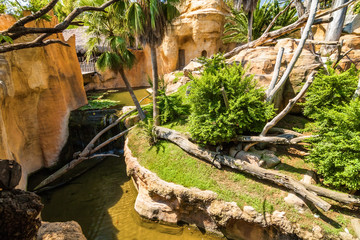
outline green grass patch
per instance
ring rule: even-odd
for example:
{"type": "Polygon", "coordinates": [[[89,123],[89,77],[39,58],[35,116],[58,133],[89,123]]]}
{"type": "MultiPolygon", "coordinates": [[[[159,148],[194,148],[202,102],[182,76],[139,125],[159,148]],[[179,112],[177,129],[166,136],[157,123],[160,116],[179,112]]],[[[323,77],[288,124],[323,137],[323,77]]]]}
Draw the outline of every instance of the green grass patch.
{"type": "MultiPolygon", "coordinates": [[[[299,223],[302,228],[311,231],[315,224],[321,226],[328,235],[338,235],[346,226],[351,232],[350,220],[350,216],[333,211],[327,212],[320,212],[325,218],[315,218],[311,210],[306,210],[302,215],[292,206],[285,203],[284,198],[289,193],[278,188],[255,179],[245,174],[224,170],[220,170],[205,162],[195,158],[183,151],[176,145],[166,141],[160,141],[152,147],[149,143],[143,129],[137,127],[128,134],[129,142],[129,146],[132,151],[134,156],[137,157],[141,165],[156,173],[161,179],[188,187],[196,187],[202,190],[210,190],[216,192],[219,198],[225,201],[234,202],[241,208],[246,205],[254,207],[259,213],[271,213],[275,210],[281,211],[285,211],[288,219],[294,223],[299,223]]],[[[300,158],[295,161],[289,155],[288,159],[280,169],[286,174],[297,176],[301,176],[307,167],[298,162],[303,162],[300,158]]],[[[171,128],[184,133],[187,132],[187,126],[185,122],[182,123],[171,123],[164,125],[164,127],[171,128]]]]}

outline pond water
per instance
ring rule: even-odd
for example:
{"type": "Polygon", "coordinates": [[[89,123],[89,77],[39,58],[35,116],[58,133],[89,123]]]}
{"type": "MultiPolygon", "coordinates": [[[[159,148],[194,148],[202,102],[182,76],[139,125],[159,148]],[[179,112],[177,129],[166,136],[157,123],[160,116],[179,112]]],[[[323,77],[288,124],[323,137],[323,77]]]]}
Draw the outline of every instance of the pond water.
{"type": "Polygon", "coordinates": [[[40,194],[43,202],[45,206],[42,212],[42,219],[45,221],[64,221],[75,220],[80,224],[88,240],[156,240],[162,239],[171,240],[197,240],[204,239],[214,240],[219,238],[201,233],[198,229],[192,228],[188,226],[168,226],[142,219],[134,210],[134,204],[137,194],[136,190],[131,179],[126,176],[126,166],[123,158],[107,158],[84,174],[66,185],[62,187],[49,191],[40,194]]]}
{"type": "MultiPolygon", "coordinates": [[[[107,99],[119,102],[119,106],[134,106],[133,100],[132,99],[130,95],[126,89],[123,89],[119,90],[110,90],[103,93],[102,99],[107,99]]],[[[137,88],[139,89],[134,89],[134,92],[136,96],[139,101],[143,98],[149,95],[149,92],[145,89],[147,88],[137,88]]],[[[147,104],[151,102],[151,97],[149,97],[144,100],[141,104],[143,105],[147,104]]],[[[95,92],[92,94],[96,94],[99,92],[95,92]]]]}

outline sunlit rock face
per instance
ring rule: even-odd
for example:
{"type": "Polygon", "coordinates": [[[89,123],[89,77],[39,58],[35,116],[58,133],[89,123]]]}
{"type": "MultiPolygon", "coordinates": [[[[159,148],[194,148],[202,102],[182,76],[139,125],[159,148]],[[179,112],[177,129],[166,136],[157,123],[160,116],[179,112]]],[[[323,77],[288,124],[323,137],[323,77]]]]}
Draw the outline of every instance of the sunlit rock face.
{"type": "MultiPolygon", "coordinates": [[[[247,74],[253,74],[255,79],[258,81],[259,85],[266,89],[270,83],[273,73],[276,61],[277,54],[280,47],[284,47],[284,53],[280,70],[280,78],[293,57],[293,56],[297,46],[297,42],[291,39],[280,39],[275,46],[268,46],[246,49],[230,59],[230,62],[236,61],[249,69],[247,69],[247,74]]],[[[318,58],[314,55],[306,48],[304,48],[290,75],[288,80],[282,90],[282,94],[275,100],[275,104],[276,108],[281,109],[285,107],[289,100],[295,96],[295,94],[299,92],[303,83],[313,70],[318,69],[321,65],[318,58]]],[[[299,112],[301,108],[294,108],[292,112],[299,112]]]]}
{"type": "MultiPolygon", "coordinates": [[[[224,45],[222,41],[224,26],[227,17],[230,13],[228,6],[221,0],[184,0],[178,7],[180,14],[169,27],[162,43],[157,49],[158,70],[160,76],[185,67],[192,59],[204,56],[210,57],[214,53],[227,51],[235,46],[233,45],[224,45]]],[[[132,50],[136,58],[136,62],[132,68],[124,71],[132,87],[149,86],[148,79],[152,77],[152,69],[150,49],[149,46],[145,46],[143,50],[132,50]]],[[[86,91],[91,90],[117,88],[126,87],[119,74],[112,71],[101,72],[102,77],[96,76],[90,76],[85,79],[86,85],[86,91]]],[[[81,43],[86,36],[77,34],[76,42],[81,43]]]]}
{"type": "MultiPolygon", "coordinates": [[[[23,173],[19,188],[25,188],[28,174],[44,167],[50,167],[57,162],[59,154],[67,139],[68,133],[68,119],[70,111],[75,109],[87,103],[86,96],[83,86],[83,80],[75,49],[75,41],[73,37],[66,42],[72,47],[57,45],[50,45],[45,47],[20,50],[0,55],[0,79],[7,88],[0,88],[0,158],[9,159],[15,159],[22,165],[23,173]]],[[[13,17],[5,15],[0,15],[0,30],[5,30],[16,21],[13,17]]],[[[28,26],[35,27],[52,27],[57,23],[54,17],[51,21],[37,21],[28,26]]],[[[30,36],[17,41],[31,41],[35,36],[30,36]]],[[[63,40],[62,34],[58,34],[53,37],[63,40]]]]}

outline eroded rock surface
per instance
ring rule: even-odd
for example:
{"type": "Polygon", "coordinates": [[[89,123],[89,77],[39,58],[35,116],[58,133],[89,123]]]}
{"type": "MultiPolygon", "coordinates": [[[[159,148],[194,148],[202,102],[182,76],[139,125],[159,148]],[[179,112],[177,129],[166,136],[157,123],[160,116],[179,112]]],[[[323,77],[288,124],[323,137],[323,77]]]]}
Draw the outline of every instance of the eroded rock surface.
{"type": "MultiPolygon", "coordinates": [[[[68,120],[70,111],[75,109],[87,103],[86,96],[83,85],[83,80],[75,49],[75,41],[72,37],[68,42],[71,47],[55,44],[44,47],[19,50],[0,55],[0,80],[6,84],[6,90],[0,88],[0,158],[7,159],[14,159],[22,165],[23,173],[20,188],[25,188],[27,175],[43,167],[48,167],[53,165],[57,162],[59,154],[66,141],[68,134],[68,120]]],[[[0,15],[0,30],[6,29],[17,20],[7,15],[0,15]]],[[[26,26],[33,27],[52,27],[57,23],[53,17],[50,22],[46,21],[36,21],[26,26]]],[[[36,36],[29,36],[16,41],[32,40],[36,36]]],[[[62,34],[58,34],[54,37],[63,40],[62,34]]]]}
{"type": "Polygon", "coordinates": [[[69,221],[67,222],[56,222],[52,223],[48,222],[42,222],[42,223],[37,236],[37,240],[87,240],[82,232],[81,226],[76,222],[74,221],[69,221]]]}
{"type": "Polygon", "coordinates": [[[8,191],[4,190],[0,192],[0,239],[23,240],[33,240],[36,235],[39,228],[41,224],[39,217],[40,212],[43,207],[40,197],[33,193],[20,190],[14,190],[8,191]]]}
{"type": "MultiPolygon", "coordinates": [[[[262,87],[267,88],[270,83],[273,73],[275,65],[277,54],[280,47],[284,47],[284,53],[280,70],[280,78],[290,62],[298,43],[291,39],[280,39],[275,46],[265,46],[254,48],[244,50],[230,59],[229,62],[237,62],[249,68],[247,72],[249,74],[254,74],[254,77],[262,87]]],[[[312,71],[322,66],[318,59],[306,48],[303,51],[289,77],[289,79],[282,90],[282,93],[275,100],[275,107],[279,109],[283,109],[291,98],[293,98],[297,92],[301,89],[303,83],[312,71]]],[[[301,108],[296,105],[291,112],[300,112],[301,108]]]]}

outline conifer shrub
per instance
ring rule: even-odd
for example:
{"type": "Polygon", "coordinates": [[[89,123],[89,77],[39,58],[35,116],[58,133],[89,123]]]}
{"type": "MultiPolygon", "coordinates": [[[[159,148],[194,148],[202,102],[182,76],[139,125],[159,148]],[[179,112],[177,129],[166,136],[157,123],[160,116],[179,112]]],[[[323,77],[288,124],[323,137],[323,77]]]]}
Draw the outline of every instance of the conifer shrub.
{"type": "Polygon", "coordinates": [[[193,82],[191,84],[189,99],[191,106],[191,113],[189,119],[189,130],[193,139],[204,144],[216,144],[229,141],[237,135],[241,135],[245,132],[260,132],[265,124],[274,114],[274,110],[273,105],[269,104],[264,101],[265,95],[264,90],[257,87],[255,82],[252,76],[245,75],[245,71],[241,65],[227,65],[224,58],[219,55],[217,55],[211,59],[202,59],[205,68],[200,78],[192,78],[193,82]],[[225,99],[223,95],[222,88],[223,88],[229,103],[229,109],[225,104],[225,99]]]}
{"type": "Polygon", "coordinates": [[[358,80],[358,72],[353,64],[350,69],[344,72],[340,73],[336,73],[335,70],[329,67],[328,70],[331,75],[326,75],[324,71],[321,71],[315,78],[313,83],[306,94],[306,101],[304,104],[304,115],[309,117],[313,119],[317,119],[317,115],[329,109],[349,103],[356,89],[358,80]]]}
{"type": "Polygon", "coordinates": [[[305,159],[312,163],[314,168],[323,179],[323,183],[339,189],[344,187],[350,190],[356,190],[360,189],[360,100],[351,100],[357,86],[359,73],[353,65],[349,70],[341,73],[336,73],[334,69],[329,68],[329,76],[321,72],[315,79],[313,84],[307,92],[304,113],[315,121],[315,130],[319,136],[310,140],[312,142],[310,155],[305,159]]]}
{"type": "Polygon", "coordinates": [[[317,122],[319,133],[319,137],[314,138],[310,141],[313,143],[311,153],[307,158],[307,161],[313,163],[314,167],[318,174],[323,177],[323,182],[324,184],[333,186],[339,189],[345,187],[350,190],[360,190],[360,100],[358,99],[343,106],[336,106],[332,109],[322,112],[317,115],[317,122]]]}

